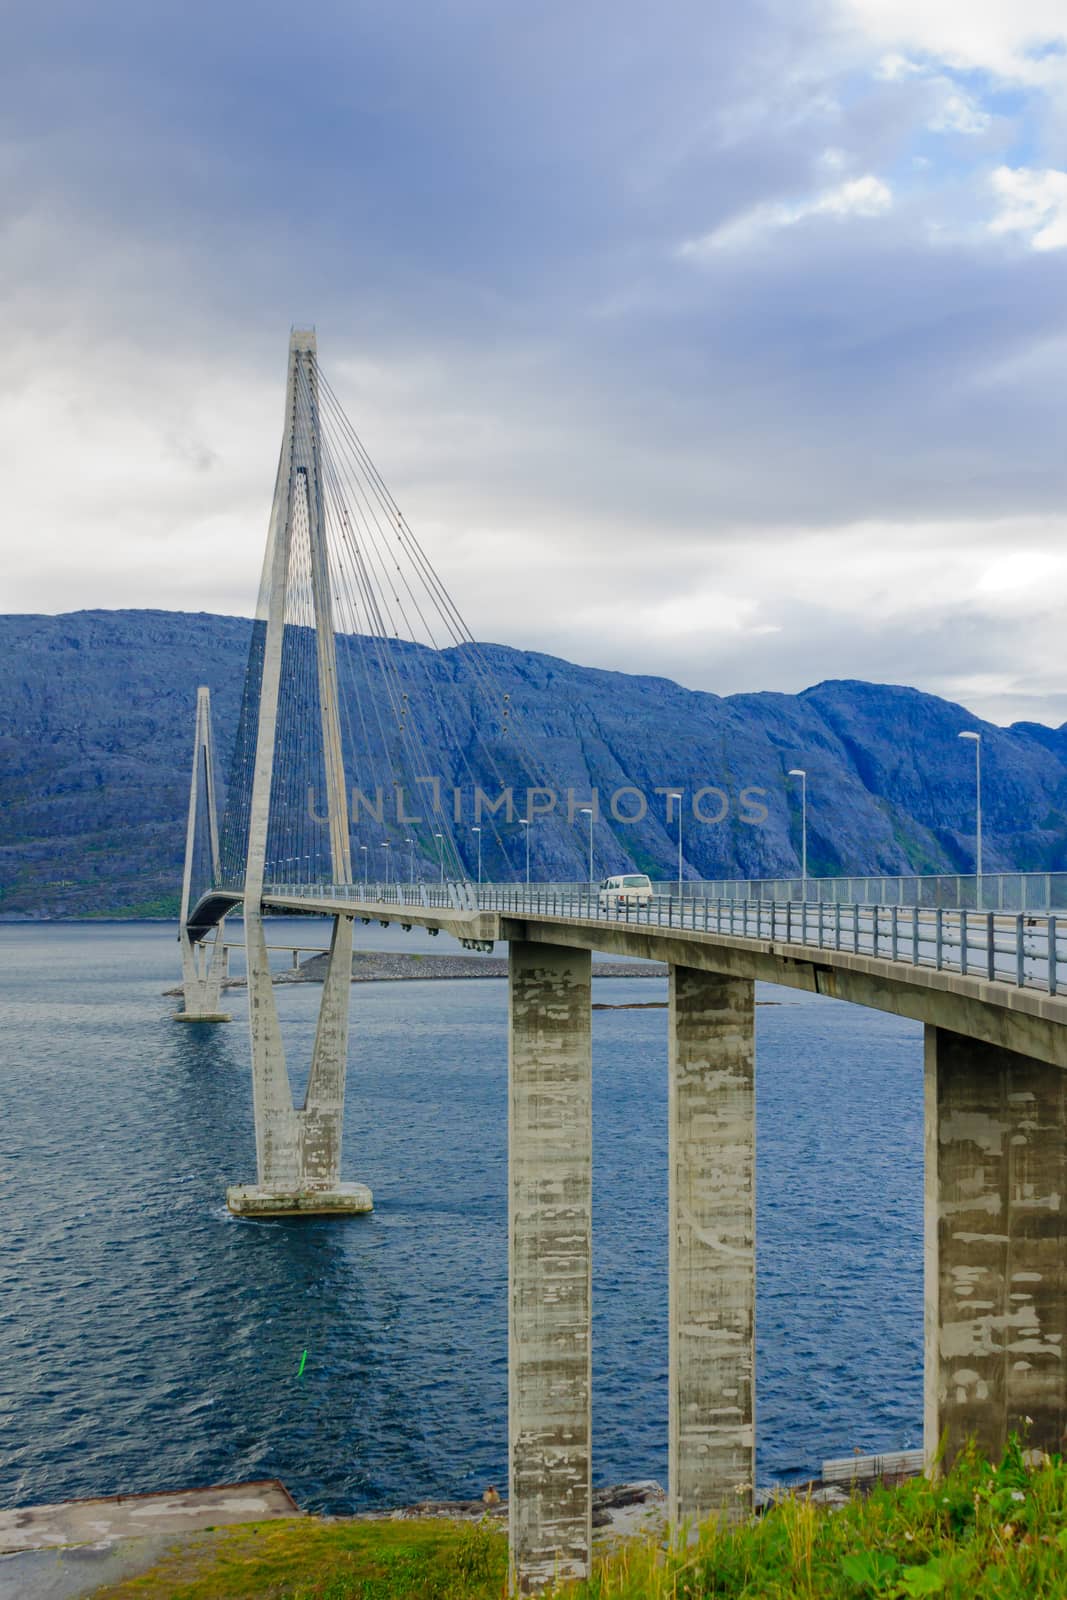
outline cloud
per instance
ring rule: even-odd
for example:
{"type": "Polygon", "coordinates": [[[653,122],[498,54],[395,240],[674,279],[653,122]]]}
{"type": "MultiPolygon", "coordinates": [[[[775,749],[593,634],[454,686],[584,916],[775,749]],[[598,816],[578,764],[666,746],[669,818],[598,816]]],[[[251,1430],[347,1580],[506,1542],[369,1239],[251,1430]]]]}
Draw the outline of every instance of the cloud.
{"type": "Polygon", "coordinates": [[[945,97],[940,107],[928,124],[931,131],[972,135],[986,133],[993,120],[991,114],[980,109],[972,97],[953,88],[946,83],[945,97]]]}
{"type": "Polygon", "coordinates": [[[679,255],[684,258],[700,259],[717,250],[744,247],[773,232],[818,216],[874,218],[881,215],[891,207],[893,198],[889,185],[869,173],[824,190],[800,201],[765,203],[729,220],[707,234],[684,242],[679,248],[679,255]]]}
{"type": "Polygon", "coordinates": [[[860,26],[868,37],[888,50],[882,70],[894,76],[916,69],[912,57],[921,53],[957,68],[982,70],[1007,80],[1038,84],[1065,84],[1067,76],[1067,17],[1061,0],[934,0],[840,0],[841,14],[860,26]]]}
{"type": "MultiPolygon", "coordinates": [[[[1049,248],[1008,249],[989,230],[989,172],[1054,174],[1057,160],[1042,115],[1060,59],[1031,53],[1035,7],[1013,6],[1007,33],[985,4],[937,9],[960,23],[956,52],[923,7],[824,0],[678,0],[671,22],[633,0],[549,1],[527,13],[476,0],[404,9],[323,1],[304,20],[296,72],[286,11],[274,0],[212,8],[203,0],[104,0],[92,10],[60,0],[13,19],[0,106],[0,314],[0,469],[5,474],[5,604],[29,610],[137,604],[248,612],[254,601],[278,446],[288,325],[317,322],[324,369],[476,633],[606,666],[664,672],[707,689],[796,688],[824,676],[879,676],[982,697],[978,711],[1024,704],[1067,717],[1059,674],[1060,587],[1039,563],[1063,541],[1067,467],[1059,442],[1063,325],[1061,259],[1049,248]],[[1006,600],[1002,552],[1025,547],[1044,578],[1006,600]],[[997,62],[1021,76],[1010,119],[988,86],[997,62]]],[[[1004,230],[1034,244],[1061,213],[996,190],[1004,230]]]]}
{"type": "Polygon", "coordinates": [[[1033,250],[1048,251],[1067,247],[1067,172],[1055,169],[1036,170],[1001,166],[992,173],[991,183],[1001,209],[988,226],[993,233],[1026,233],[1033,250]]]}

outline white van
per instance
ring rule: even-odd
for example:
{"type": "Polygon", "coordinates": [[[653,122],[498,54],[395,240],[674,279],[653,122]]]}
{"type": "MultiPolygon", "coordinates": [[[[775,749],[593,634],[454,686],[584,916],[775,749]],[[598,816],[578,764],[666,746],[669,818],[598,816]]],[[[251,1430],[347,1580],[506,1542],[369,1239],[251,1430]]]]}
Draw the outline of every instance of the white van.
{"type": "Polygon", "coordinates": [[[628,904],[637,905],[648,905],[654,897],[650,878],[643,874],[629,874],[608,877],[599,884],[598,902],[600,909],[608,909],[628,904]]]}

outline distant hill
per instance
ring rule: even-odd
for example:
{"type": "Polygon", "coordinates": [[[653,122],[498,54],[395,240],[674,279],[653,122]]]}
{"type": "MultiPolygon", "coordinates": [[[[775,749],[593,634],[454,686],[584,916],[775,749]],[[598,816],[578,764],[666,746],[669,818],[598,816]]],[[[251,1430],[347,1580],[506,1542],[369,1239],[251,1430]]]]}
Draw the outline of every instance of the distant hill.
{"type": "MultiPolygon", "coordinates": [[[[796,874],[800,839],[797,785],[784,776],[795,765],[809,772],[809,869],[813,874],[973,871],[973,755],[956,737],[962,727],[982,728],[986,870],[1051,870],[1067,866],[1067,730],[1024,723],[1003,730],[981,722],[961,707],[912,689],[850,681],[825,682],[796,695],[760,693],[724,697],[687,690],[668,680],[588,669],[550,657],[488,644],[483,649],[541,759],[561,787],[606,795],[624,783],[652,793],[656,786],[718,784],[734,798],[745,786],[765,789],[768,817],[759,827],[742,820],[735,803],[720,826],[686,825],[686,872],[694,877],[796,874]]],[[[247,619],[157,611],[89,611],[60,616],[0,616],[0,916],[169,915],[178,900],[196,686],[209,684],[223,776],[236,729],[251,624],[247,619]]],[[[667,878],[676,872],[675,833],[653,809],[639,827],[597,826],[597,873],[632,865],[667,878]]],[[[560,822],[533,829],[533,870],[539,878],[582,878],[586,873],[583,829],[560,822]]],[[[434,659],[433,672],[448,685],[454,733],[471,701],[463,651],[449,651],[434,659]]],[[[515,824],[509,864],[487,854],[486,876],[514,875],[522,861],[521,830],[515,824]]],[[[453,736],[438,726],[428,740],[445,772],[453,736]]],[[[497,786],[491,770],[474,771],[489,792],[497,786]]],[[[464,754],[476,764],[480,745],[472,738],[464,754]]]]}

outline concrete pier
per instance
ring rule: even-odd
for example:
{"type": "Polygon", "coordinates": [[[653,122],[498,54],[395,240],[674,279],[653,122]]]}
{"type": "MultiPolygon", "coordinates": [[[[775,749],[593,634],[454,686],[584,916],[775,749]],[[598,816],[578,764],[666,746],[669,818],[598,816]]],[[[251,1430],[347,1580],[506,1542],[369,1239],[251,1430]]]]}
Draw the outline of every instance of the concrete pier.
{"type": "Polygon", "coordinates": [[[669,971],[669,1514],[672,1522],[703,1520],[714,1513],[731,1522],[751,1513],[754,1486],[755,1124],[754,1099],[754,982],[675,965],[669,971]]]}
{"type": "Polygon", "coordinates": [[[1067,1077],[1062,1068],[928,1024],[925,1036],[926,1145],[926,1381],[924,1442],[929,1460],[944,1434],[946,1466],[971,1436],[994,1459],[1013,1430],[1025,1435],[1031,1447],[1062,1452],[1067,1424],[1067,1369],[1063,1342],[1067,1329],[1067,1077]]]}
{"type": "Polygon", "coordinates": [[[521,1595],[536,1593],[555,1577],[587,1574],[591,1537],[591,977],[589,953],[542,943],[512,942],[509,959],[509,1522],[513,1589],[521,1595]]]}
{"type": "Polygon", "coordinates": [[[179,934],[183,973],[183,1010],[174,1014],[174,1021],[222,1023],[232,1021],[231,1016],[222,1010],[221,990],[226,967],[221,924],[213,942],[192,942],[183,925],[179,934]]]}
{"type": "Polygon", "coordinates": [[[304,1104],[294,1108],[261,918],[246,910],[250,1024],[252,1036],[253,1098],[257,1153],[257,1184],[230,1186],[226,1203],[234,1214],[260,1217],[272,1215],[333,1215],[370,1212],[373,1208],[372,1193],[365,1184],[340,1182],[340,1169],[347,1056],[352,937],[352,918],[335,918],[304,1104]]]}

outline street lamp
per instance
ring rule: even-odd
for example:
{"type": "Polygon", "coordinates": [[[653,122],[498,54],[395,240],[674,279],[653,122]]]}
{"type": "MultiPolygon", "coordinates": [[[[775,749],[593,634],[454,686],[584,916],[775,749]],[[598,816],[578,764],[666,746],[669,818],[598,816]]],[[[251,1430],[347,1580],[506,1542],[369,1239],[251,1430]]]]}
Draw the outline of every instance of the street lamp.
{"type": "Polygon", "coordinates": [[[390,882],[390,861],[389,852],[390,846],[388,841],[383,841],[380,846],[385,852],[385,885],[388,890],[390,882]]]}
{"type": "Polygon", "coordinates": [[[434,837],[438,842],[439,863],[440,869],[440,883],[444,885],[444,869],[443,846],[443,834],[439,832],[435,832],[434,837]]]}
{"type": "Polygon", "coordinates": [[[973,741],[975,746],[976,803],[976,902],[980,909],[982,903],[982,880],[983,872],[982,849],[981,759],[981,735],[976,731],[967,731],[957,734],[960,739],[973,741]]]}
{"type": "Polygon", "coordinates": [[[367,892],[369,873],[368,868],[368,846],[365,844],[359,847],[363,856],[363,876],[364,896],[367,892]]]}
{"type": "Polygon", "coordinates": [[[406,838],[405,842],[409,847],[409,886],[412,886],[414,882],[414,838],[406,838]]]}
{"type": "Polygon", "coordinates": [[[588,878],[591,891],[593,884],[593,808],[580,808],[580,814],[589,817],[588,869],[588,878]]]}
{"type": "Polygon", "coordinates": [[[474,826],[471,831],[477,835],[478,856],[477,861],[477,881],[480,888],[482,881],[482,848],[481,835],[482,829],[478,826],[474,826]]]}
{"type": "Polygon", "coordinates": [[[529,887],[530,883],[530,832],[531,822],[527,819],[520,819],[522,825],[525,830],[525,844],[526,866],[525,878],[526,886],[529,887]]]}
{"type": "Polygon", "coordinates": [[[788,775],[801,778],[802,785],[802,900],[807,901],[807,882],[808,878],[807,861],[807,825],[806,802],[806,769],[790,769],[788,775]]]}
{"type": "Polygon", "coordinates": [[[677,844],[679,900],[683,895],[683,847],[682,824],[682,809],[683,791],[669,791],[667,799],[678,801],[678,839],[677,844]]]}

